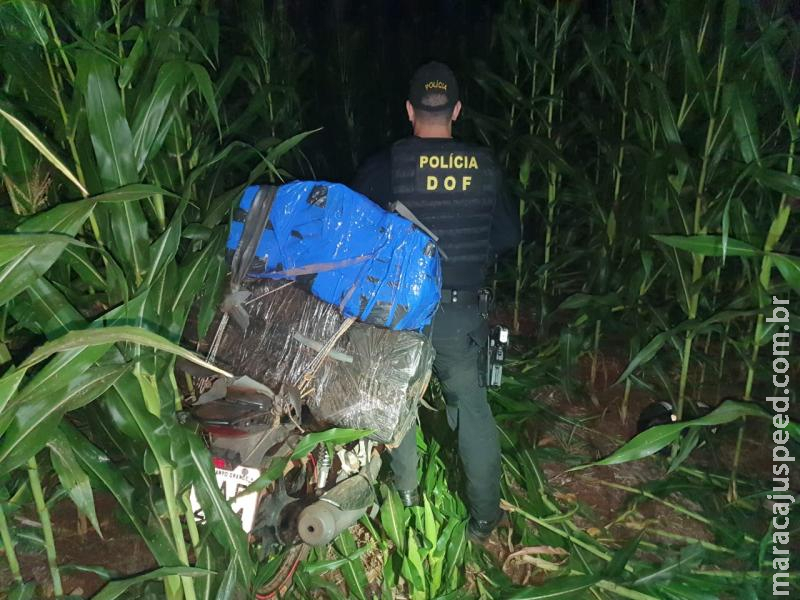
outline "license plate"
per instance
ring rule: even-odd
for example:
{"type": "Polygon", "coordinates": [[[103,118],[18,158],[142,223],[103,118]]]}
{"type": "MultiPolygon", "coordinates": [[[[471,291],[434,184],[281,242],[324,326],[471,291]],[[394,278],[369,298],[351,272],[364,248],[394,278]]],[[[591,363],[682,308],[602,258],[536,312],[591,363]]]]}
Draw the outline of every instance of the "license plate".
{"type": "MultiPolygon", "coordinates": [[[[244,490],[260,476],[260,470],[243,466],[239,466],[232,470],[215,467],[216,479],[224,497],[230,502],[232,509],[239,517],[244,530],[247,534],[253,529],[257,507],[258,493],[255,492],[233,499],[244,490]]],[[[204,516],[193,487],[190,496],[193,511],[197,520],[203,520],[204,516]]]]}

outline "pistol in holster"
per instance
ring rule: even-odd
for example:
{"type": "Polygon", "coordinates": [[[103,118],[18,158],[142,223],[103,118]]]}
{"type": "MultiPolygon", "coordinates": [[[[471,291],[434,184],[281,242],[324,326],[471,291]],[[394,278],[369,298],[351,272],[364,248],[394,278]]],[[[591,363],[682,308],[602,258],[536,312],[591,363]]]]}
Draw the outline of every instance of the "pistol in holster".
{"type": "MultiPolygon", "coordinates": [[[[485,365],[482,376],[484,387],[499,387],[502,382],[502,372],[505,355],[509,340],[509,330],[499,324],[489,329],[483,354],[485,365]]],[[[479,312],[484,319],[488,319],[492,298],[491,290],[484,288],[479,291],[479,312]]]]}

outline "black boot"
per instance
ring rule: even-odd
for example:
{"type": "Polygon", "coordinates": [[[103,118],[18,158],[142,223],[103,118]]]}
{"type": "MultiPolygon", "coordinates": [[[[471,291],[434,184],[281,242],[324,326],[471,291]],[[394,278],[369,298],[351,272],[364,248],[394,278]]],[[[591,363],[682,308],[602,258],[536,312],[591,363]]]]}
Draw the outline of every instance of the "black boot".
{"type": "Polygon", "coordinates": [[[399,494],[402,504],[406,507],[418,506],[420,503],[420,497],[417,488],[409,490],[397,489],[398,494],[399,494]]]}
{"type": "Polygon", "coordinates": [[[480,544],[484,543],[489,537],[496,527],[506,520],[506,512],[501,510],[498,516],[492,520],[479,520],[471,517],[469,521],[467,530],[469,538],[472,542],[480,544]]]}

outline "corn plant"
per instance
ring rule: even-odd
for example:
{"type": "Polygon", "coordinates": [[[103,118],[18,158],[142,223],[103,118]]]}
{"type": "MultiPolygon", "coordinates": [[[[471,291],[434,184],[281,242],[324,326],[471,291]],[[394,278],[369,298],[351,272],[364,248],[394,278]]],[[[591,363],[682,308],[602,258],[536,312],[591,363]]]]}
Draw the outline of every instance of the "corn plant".
{"type": "MultiPolygon", "coordinates": [[[[795,39],[791,22],[769,16],[735,2],[697,5],[675,0],[663,11],[623,1],[612,2],[613,18],[607,21],[605,34],[619,38],[615,45],[593,36],[594,26],[583,25],[582,59],[566,79],[589,73],[593,88],[579,90],[562,82],[565,110],[580,111],[582,136],[569,137],[571,152],[560,151],[573,185],[563,195],[570,200],[558,221],[569,219],[562,243],[569,245],[569,235],[581,236],[595,251],[581,255],[578,249],[565,262],[585,267],[583,282],[567,269],[549,296],[573,290],[591,294],[564,306],[571,309],[594,305],[594,314],[605,305],[613,328],[633,310],[657,327],[649,339],[636,336],[638,348],[622,381],[637,368],[646,365],[663,347],[675,348],[681,366],[675,401],[680,416],[688,397],[697,336],[705,336],[706,344],[724,325],[728,337],[738,335],[748,315],[761,320],[749,261],[756,258],[770,265],[775,254],[791,284],[793,257],[775,251],[774,245],[789,223],[784,199],[797,192],[791,132],[796,128],[796,106],[791,101],[795,78],[784,73],[795,39]],[[592,138],[598,163],[585,170],[580,162],[587,154],[580,139],[592,138]],[[635,303],[621,301],[628,293],[630,276],[638,271],[645,277],[634,275],[640,292],[635,303]],[[667,294],[669,310],[659,307],[656,295],[667,294]],[[775,144],[781,128],[789,135],[787,144],[775,144]],[[745,42],[741,30],[755,27],[751,41],[745,42]],[[584,116],[590,113],[602,115],[601,126],[584,116]],[[672,307],[680,309],[685,321],[676,323],[672,307]],[[597,195],[582,202],[572,199],[582,193],[597,195]],[[757,237],[769,229],[769,247],[757,237]],[[742,286],[734,279],[741,274],[751,283],[742,286]],[[755,105],[755,95],[770,101],[755,105]],[[771,197],[779,209],[768,210],[771,197]],[[658,273],[658,285],[647,280],[658,273]],[[730,303],[717,302],[727,294],[730,303]],[[739,242],[756,247],[747,251],[739,242]],[[760,131],[771,131],[762,141],[760,131]]],[[[555,27],[555,12],[544,21],[526,22],[518,3],[508,2],[509,23],[525,23],[526,39],[504,20],[500,22],[511,49],[503,53],[504,61],[518,71],[529,53],[539,74],[552,62],[552,49],[539,34],[535,48],[528,49],[531,34],[555,27]]],[[[526,96],[519,88],[524,78],[515,71],[511,80],[481,72],[478,83],[515,109],[508,112],[512,131],[547,127],[550,105],[535,115],[519,110],[526,96]]],[[[591,349],[596,357],[604,319],[586,313],[575,321],[592,327],[580,348],[591,349]]],[[[521,164],[520,189],[527,189],[529,153],[522,147],[507,145],[509,170],[521,164]]],[[[527,211],[526,229],[543,221],[547,230],[550,196],[538,196],[538,212],[527,211]]],[[[550,159],[553,148],[539,145],[534,151],[534,160],[550,159]]],[[[548,177],[536,182],[540,190],[551,189],[548,177]]],[[[702,370],[709,360],[703,356],[698,366],[702,370]]],[[[538,263],[551,262],[540,253],[538,263]]]]}
{"type": "MultiPolygon", "coordinates": [[[[101,489],[113,495],[130,524],[140,534],[161,568],[144,578],[109,584],[108,595],[149,579],[162,580],[167,598],[204,598],[218,588],[249,590],[256,570],[243,531],[218,490],[208,454],[200,438],[177,422],[181,401],[173,374],[174,355],[201,361],[178,345],[191,306],[198,305],[200,328],[208,327],[226,271],[221,248],[230,207],[242,186],[258,178],[282,178],[276,162],[302,139],[302,135],[282,142],[271,134],[284,129],[292,104],[273,100],[249,111],[249,123],[262,122],[266,135],[252,143],[237,138],[228,125],[242,122],[234,98],[243,90],[274,93],[269,70],[277,50],[258,54],[262,80],[242,68],[242,61],[220,62],[218,12],[208,3],[83,3],[59,7],[30,0],[20,0],[0,5],[4,78],[0,103],[0,152],[4,199],[12,209],[0,241],[2,259],[3,375],[0,379],[0,477],[12,496],[30,488],[41,523],[54,594],[64,594],[45,496],[55,490],[43,484],[42,468],[51,469],[78,509],[98,530],[92,489],[101,489]],[[193,484],[208,520],[199,531],[187,497],[193,484]],[[233,114],[220,107],[230,97],[233,114]]],[[[0,524],[5,553],[20,589],[31,587],[20,580],[12,531],[5,516],[0,524]]],[[[272,25],[266,18],[252,23],[266,30],[272,25]]]]}
{"type": "MultiPolygon", "coordinates": [[[[548,278],[559,265],[553,265],[557,203],[563,174],[572,175],[572,169],[564,158],[562,149],[572,138],[573,128],[559,121],[563,115],[562,102],[566,94],[565,90],[573,81],[575,70],[561,73],[569,37],[574,28],[576,6],[557,3],[549,9],[541,3],[508,2],[495,27],[494,36],[503,68],[499,73],[491,72],[486,64],[480,63],[476,81],[491,99],[491,110],[501,110],[508,116],[502,120],[478,119],[478,125],[485,137],[499,146],[499,152],[508,171],[516,175],[509,186],[516,198],[524,231],[527,222],[544,221],[544,226],[530,229],[543,238],[541,254],[534,257],[525,242],[521,242],[516,253],[513,293],[513,329],[518,330],[521,301],[535,279],[537,288],[543,291],[549,287],[548,278]],[[542,261],[538,269],[530,270],[525,263],[530,260],[542,261]],[[545,187],[544,206],[537,206],[535,202],[543,197],[537,186],[545,187]]],[[[526,234],[527,239],[535,234],[526,234]]]]}
{"type": "MultiPolygon", "coordinates": [[[[466,509],[451,489],[458,486],[456,462],[428,429],[421,439],[423,506],[405,510],[389,487],[381,487],[377,518],[361,520],[368,542],[348,533],[297,569],[294,597],[390,598],[398,592],[412,598],[665,598],[760,597],[769,567],[759,556],[766,544],[739,526],[758,517],[759,490],[738,468],[744,432],[741,428],[732,474],[700,472],[686,462],[703,428],[765,417],[753,403],[726,403],[705,417],[689,419],[689,411],[714,377],[719,387],[739,369],[744,373],[740,396],[748,402],[772,387],[758,356],[775,329],[764,320],[771,295],[794,298],[800,284],[792,206],[800,191],[796,150],[800,118],[796,61],[800,32],[778,1],[768,11],[753,3],[612,0],[597,14],[565,0],[508,0],[495,23],[492,55],[478,57],[475,82],[484,99],[468,110],[482,140],[496,147],[518,206],[526,237],[508,266],[498,268],[498,293],[511,299],[516,329],[528,304],[538,304],[542,325],[562,330],[515,356],[503,388],[491,394],[503,442],[504,492],[516,542],[534,566],[535,584],[515,582],[487,554],[466,542],[466,509]],[[629,494],[629,514],[645,499],[711,529],[711,540],[647,530],[627,543],[586,533],[587,509],[556,494],[541,465],[554,458],[568,466],[598,464],[595,456],[533,445],[526,424],[543,421],[566,440],[588,427],[530,399],[530,389],[558,382],[574,396],[578,356],[591,354],[589,388],[595,383],[599,357],[616,344],[629,361],[618,379],[620,410],[625,418],[633,387],[673,400],[682,421],[638,437],[598,463],[607,465],[645,459],[671,443],[675,447],[665,479],[634,487],[598,477],[591,483],[629,494]],[[378,582],[370,580],[361,559],[376,552],[383,566],[378,582]],[[703,507],[689,510],[671,497],[690,490],[703,507]]],[[[180,397],[172,369],[175,355],[201,360],[178,345],[191,307],[196,305],[201,335],[211,322],[226,272],[221,248],[230,209],[244,184],[279,180],[309,163],[294,149],[301,140],[303,99],[319,92],[306,75],[310,62],[289,23],[289,3],[148,2],[66,3],[14,0],[0,4],[0,367],[0,537],[16,595],[35,593],[18,559],[30,540],[43,550],[54,595],[68,593],[56,548],[51,505],[66,495],[91,527],[101,530],[93,494],[113,495],[124,519],[143,538],[159,567],[147,574],[109,582],[102,594],[196,599],[250,592],[269,578],[281,557],[258,561],[216,487],[208,454],[198,437],[178,423],[180,397]],[[195,486],[207,523],[195,524],[187,499],[195,486]],[[26,506],[42,527],[38,537],[16,518],[26,506]]],[[[368,135],[357,127],[358,74],[382,72],[337,5],[333,77],[342,88],[330,95],[353,162],[368,135]]]]}

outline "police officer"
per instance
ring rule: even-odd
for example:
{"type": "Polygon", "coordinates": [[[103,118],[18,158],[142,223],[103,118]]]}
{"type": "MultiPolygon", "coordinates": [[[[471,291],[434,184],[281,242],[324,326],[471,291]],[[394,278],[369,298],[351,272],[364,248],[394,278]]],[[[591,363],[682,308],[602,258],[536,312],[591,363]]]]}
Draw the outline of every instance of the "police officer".
{"type": "MultiPolygon", "coordinates": [[[[432,340],[436,353],[434,369],[443,389],[449,426],[458,431],[459,452],[467,480],[466,490],[471,514],[468,530],[472,540],[484,541],[501,519],[500,501],[500,449],[498,433],[481,379],[480,355],[488,334],[488,328],[479,308],[479,290],[484,283],[487,268],[493,256],[516,245],[519,240],[519,219],[509,208],[503,196],[500,172],[488,149],[454,140],[451,126],[461,113],[458,84],[452,71],[443,63],[431,62],[419,68],[412,77],[406,108],[414,135],[394,143],[390,148],[367,161],[358,171],[353,188],[385,207],[398,200],[412,212],[418,221],[439,237],[439,243],[446,256],[442,264],[443,285],[441,305],[432,325],[432,340]]],[[[413,428],[391,455],[395,485],[406,507],[418,503],[416,435],[413,428]]]]}

